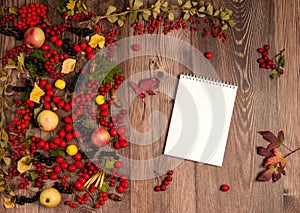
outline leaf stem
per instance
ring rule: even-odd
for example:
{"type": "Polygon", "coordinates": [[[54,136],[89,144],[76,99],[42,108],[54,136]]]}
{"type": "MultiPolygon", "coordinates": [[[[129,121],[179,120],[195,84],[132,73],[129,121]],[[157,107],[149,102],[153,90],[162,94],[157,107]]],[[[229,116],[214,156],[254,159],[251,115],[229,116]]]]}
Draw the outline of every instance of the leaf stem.
{"type": "Polygon", "coordinates": [[[296,152],[300,150],[300,147],[296,149],[285,155],[284,158],[286,158],[296,152]]]}
{"type": "Polygon", "coordinates": [[[284,144],[281,144],[281,146],[282,146],[288,150],[288,151],[292,152],[293,150],[288,147],[284,144]]]}
{"type": "Polygon", "coordinates": [[[285,53],[285,48],[283,49],[273,57],[272,56],[272,60],[279,56],[281,56],[284,51],[285,53]]]}

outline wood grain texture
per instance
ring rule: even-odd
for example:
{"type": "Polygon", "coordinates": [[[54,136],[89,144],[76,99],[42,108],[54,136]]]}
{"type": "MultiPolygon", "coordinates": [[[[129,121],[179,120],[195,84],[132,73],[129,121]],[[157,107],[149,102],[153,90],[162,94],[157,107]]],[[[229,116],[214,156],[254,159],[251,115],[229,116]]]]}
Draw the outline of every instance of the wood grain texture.
{"type": "MultiPolygon", "coordinates": [[[[237,25],[229,31],[229,39],[226,45],[217,39],[209,38],[204,38],[198,33],[180,30],[169,34],[169,36],[187,42],[201,52],[212,51],[215,56],[210,61],[218,78],[236,84],[238,89],[223,165],[221,168],[187,161],[178,162],[173,179],[166,192],[155,193],[152,188],[159,183],[158,178],[147,178],[143,180],[131,180],[131,190],[124,194],[122,203],[107,202],[99,211],[86,206],[73,210],[61,204],[58,209],[47,209],[35,203],[31,205],[27,204],[8,211],[0,205],[0,212],[11,212],[15,213],[24,212],[34,213],[63,212],[107,212],[158,213],[162,212],[215,213],[247,213],[251,212],[258,213],[272,212],[277,213],[295,213],[300,212],[300,152],[288,157],[286,171],[288,175],[283,177],[276,183],[263,183],[255,181],[256,176],[261,169],[262,158],[256,155],[256,147],[267,144],[259,135],[257,131],[264,130],[278,131],[282,129],[286,134],[286,145],[293,149],[300,147],[299,118],[300,94],[299,78],[300,72],[300,4],[299,0],[213,0],[212,3],[217,7],[224,5],[233,11],[237,25]],[[256,59],[260,56],[255,50],[268,42],[271,46],[272,55],[284,48],[286,49],[287,67],[284,75],[279,80],[270,80],[267,73],[259,68],[256,59]],[[219,191],[219,186],[224,183],[230,185],[231,189],[226,193],[219,191]]],[[[164,170],[164,160],[152,161],[150,160],[162,155],[168,127],[161,122],[154,121],[152,116],[155,111],[159,111],[164,115],[159,119],[164,119],[167,124],[170,118],[173,105],[172,98],[176,88],[176,83],[162,83],[156,96],[146,97],[144,103],[135,95],[129,85],[125,86],[122,94],[125,101],[129,103],[129,113],[127,121],[135,131],[142,133],[150,132],[147,138],[153,142],[144,146],[138,135],[131,132],[129,137],[132,143],[128,149],[121,151],[120,155],[126,157],[133,164],[135,160],[147,160],[143,167],[137,169],[129,166],[127,171],[133,175],[137,172],[144,175],[152,173],[151,169],[164,170]],[[161,136],[157,139],[154,130],[162,131],[161,136]]],[[[161,44],[158,40],[156,54],[131,58],[120,64],[127,78],[138,83],[139,77],[150,78],[149,65],[150,59],[155,62],[155,69],[162,71],[167,76],[176,78],[180,73],[192,72],[198,75],[215,75],[204,70],[198,69],[200,56],[177,50],[176,46],[167,42],[161,44]],[[167,50],[173,51],[178,60],[161,56],[167,50]],[[189,62],[191,69],[180,63],[181,59],[189,62]],[[145,70],[142,77],[138,75],[145,70]]],[[[118,8],[126,8],[128,1],[88,1],[88,5],[96,12],[101,12],[114,2],[118,8]]],[[[1,46],[0,57],[4,56],[7,50],[22,43],[11,38],[0,35],[1,46]]],[[[54,9],[56,4],[54,1],[42,1],[51,5],[50,19],[60,22],[54,9]]],[[[121,31],[121,39],[133,35],[128,21],[121,31]]],[[[2,4],[19,6],[34,1],[14,1],[4,0],[2,4]]],[[[144,41],[143,45],[147,48],[151,48],[148,42],[144,41]]],[[[129,58],[134,55],[133,51],[129,51],[129,58]]],[[[166,160],[177,162],[175,159],[169,158],[166,160]]],[[[169,3],[176,3],[176,0],[170,0],[169,3]]],[[[144,0],[145,4],[154,2],[144,0]]],[[[27,193],[21,190],[17,193],[27,193]]],[[[129,43],[128,49],[132,48],[129,43]]]]}

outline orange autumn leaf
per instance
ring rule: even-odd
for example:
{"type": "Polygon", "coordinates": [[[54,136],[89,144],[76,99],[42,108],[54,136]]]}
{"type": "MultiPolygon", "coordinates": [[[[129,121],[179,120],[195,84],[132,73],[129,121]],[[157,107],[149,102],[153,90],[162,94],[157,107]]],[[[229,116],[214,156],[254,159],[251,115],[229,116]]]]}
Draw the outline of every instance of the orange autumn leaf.
{"type": "Polygon", "coordinates": [[[273,151],[273,152],[275,156],[274,156],[267,158],[266,163],[265,161],[264,167],[267,167],[271,165],[275,167],[279,166],[277,165],[279,164],[281,168],[285,168],[286,164],[286,160],[283,155],[281,151],[280,150],[275,148],[273,151]]]}

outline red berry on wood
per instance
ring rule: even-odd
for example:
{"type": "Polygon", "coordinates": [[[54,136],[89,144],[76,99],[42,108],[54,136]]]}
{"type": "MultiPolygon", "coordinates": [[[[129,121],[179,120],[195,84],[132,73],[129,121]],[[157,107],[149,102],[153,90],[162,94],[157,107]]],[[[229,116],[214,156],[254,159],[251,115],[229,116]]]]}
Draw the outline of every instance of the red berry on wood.
{"type": "Polygon", "coordinates": [[[226,184],[224,184],[220,186],[220,190],[224,192],[226,192],[231,188],[226,184]]]}
{"type": "Polygon", "coordinates": [[[264,49],[265,51],[269,51],[270,49],[270,45],[266,44],[268,45],[264,45],[264,49]]]}
{"type": "Polygon", "coordinates": [[[77,44],[73,46],[73,50],[77,53],[81,51],[81,49],[80,45],[77,44]]]}

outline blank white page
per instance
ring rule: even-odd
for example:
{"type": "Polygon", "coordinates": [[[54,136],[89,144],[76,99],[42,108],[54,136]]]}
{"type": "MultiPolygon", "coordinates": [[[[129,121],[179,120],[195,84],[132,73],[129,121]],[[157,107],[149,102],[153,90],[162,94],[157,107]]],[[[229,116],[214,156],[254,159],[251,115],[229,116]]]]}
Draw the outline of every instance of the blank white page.
{"type": "Polygon", "coordinates": [[[166,155],[177,157],[217,166],[222,166],[223,159],[230,125],[231,118],[237,90],[237,87],[217,81],[185,75],[181,75],[179,81],[167,137],[164,153],[166,155]]]}

